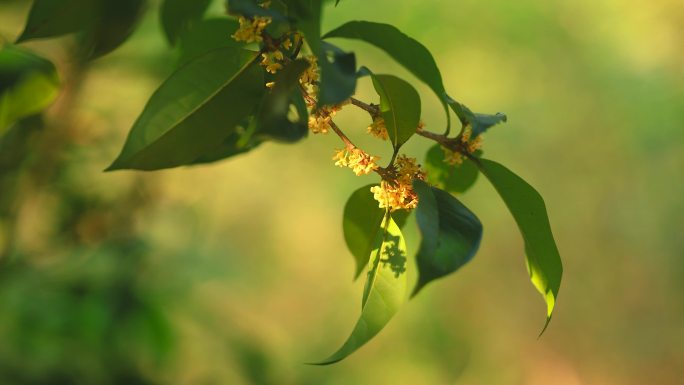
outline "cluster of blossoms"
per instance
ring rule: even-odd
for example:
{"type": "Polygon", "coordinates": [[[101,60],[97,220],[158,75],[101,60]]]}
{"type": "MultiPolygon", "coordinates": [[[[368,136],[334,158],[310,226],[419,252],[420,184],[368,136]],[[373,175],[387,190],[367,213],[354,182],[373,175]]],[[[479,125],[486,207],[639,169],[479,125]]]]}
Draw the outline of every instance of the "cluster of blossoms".
{"type": "Polygon", "coordinates": [[[332,129],[331,124],[332,119],[335,115],[342,107],[336,106],[323,106],[314,111],[311,112],[308,119],[308,126],[311,132],[315,134],[326,134],[332,129]]]}
{"type": "Polygon", "coordinates": [[[363,175],[367,175],[378,168],[376,162],[380,157],[372,156],[357,148],[346,148],[341,150],[337,150],[333,158],[336,161],[334,165],[341,167],[346,167],[351,168],[354,173],[358,176],[363,175]]]}
{"type": "Polygon", "coordinates": [[[367,129],[368,133],[380,139],[385,140],[389,138],[387,129],[385,125],[385,121],[382,117],[378,115],[373,117],[373,120],[371,124],[367,129]]]}
{"type": "MultiPolygon", "coordinates": [[[[462,144],[464,149],[470,154],[475,152],[482,147],[482,136],[480,135],[475,138],[471,140],[472,136],[472,128],[468,125],[464,130],[460,137],[460,140],[462,144]]],[[[441,147],[445,154],[445,162],[451,165],[461,165],[464,159],[464,155],[458,152],[455,152],[447,148],[441,147]]]]}
{"type": "Polygon", "coordinates": [[[415,158],[406,157],[405,155],[400,155],[396,161],[396,178],[390,181],[384,179],[380,185],[372,187],[371,191],[374,195],[374,199],[378,201],[380,208],[388,208],[393,211],[404,209],[410,210],[416,208],[418,203],[418,197],[412,186],[413,180],[417,179],[424,180],[426,175],[417,163],[415,158]]]}
{"type": "Polygon", "coordinates": [[[240,25],[239,28],[231,37],[237,41],[242,41],[246,43],[261,42],[263,39],[262,34],[265,28],[271,23],[272,19],[269,17],[265,17],[255,16],[251,18],[240,16],[238,20],[240,25]]]}

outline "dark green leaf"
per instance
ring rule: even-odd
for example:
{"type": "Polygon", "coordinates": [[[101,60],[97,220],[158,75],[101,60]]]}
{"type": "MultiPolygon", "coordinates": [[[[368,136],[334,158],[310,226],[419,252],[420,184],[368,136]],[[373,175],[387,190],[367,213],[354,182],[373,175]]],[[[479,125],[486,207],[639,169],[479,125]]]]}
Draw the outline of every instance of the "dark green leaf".
{"type": "Polygon", "coordinates": [[[289,142],[295,142],[305,137],[308,132],[308,113],[299,86],[299,79],[304,71],[311,65],[304,59],[298,59],[288,65],[277,73],[274,79],[275,84],[270,92],[263,100],[257,116],[257,136],[267,139],[289,142]],[[291,105],[295,106],[296,116],[291,116],[291,105]]]}
{"type": "Polygon", "coordinates": [[[115,50],[121,45],[130,37],[137,27],[146,7],[146,0],[119,0],[115,1],[105,0],[98,0],[96,8],[96,13],[82,32],[78,36],[80,56],[84,59],[92,60],[105,55],[115,50]]]}
{"type": "Polygon", "coordinates": [[[500,123],[507,121],[507,117],[504,113],[486,114],[474,113],[466,106],[447,96],[449,105],[459,118],[463,126],[470,126],[472,129],[472,138],[475,138],[490,128],[500,123]]]}
{"type": "Polygon", "coordinates": [[[248,152],[257,147],[262,143],[262,140],[255,138],[253,132],[254,119],[249,119],[246,124],[238,126],[235,131],[218,146],[212,150],[207,152],[192,163],[193,165],[211,163],[226,159],[238,155],[248,152]]]}
{"type": "Polygon", "coordinates": [[[58,94],[59,86],[59,80],[55,67],[51,62],[28,51],[14,46],[7,45],[0,48],[0,136],[16,120],[39,112],[51,104],[58,94]]]}
{"type": "MultiPolygon", "coordinates": [[[[210,4],[212,0],[164,0],[160,9],[160,15],[162,27],[168,40],[171,45],[175,45],[182,34],[190,29],[196,23],[200,22],[203,16],[210,4]]],[[[227,37],[223,36],[224,40],[227,37]]]]}
{"type": "Polygon", "coordinates": [[[477,179],[479,174],[477,167],[470,162],[464,162],[461,164],[450,165],[444,161],[445,156],[444,152],[439,144],[435,144],[427,152],[425,163],[425,168],[427,172],[428,180],[434,185],[449,192],[454,194],[463,193],[473,186],[477,179]]]}
{"type": "Polygon", "coordinates": [[[257,53],[231,47],[223,47],[203,55],[177,71],[157,90],[132,128],[122,152],[108,170],[127,169],[153,170],[190,164],[213,150],[234,132],[236,126],[253,113],[263,94],[263,71],[255,62],[257,53]]]}
{"type": "Polygon", "coordinates": [[[416,259],[419,275],[418,281],[413,293],[414,296],[429,282],[453,273],[472,259],[479,247],[482,236],[482,225],[477,217],[466,207],[449,193],[429,185],[420,180],[415,180],[413,186],[420,200],[416,211],[416,220],[422,236],[421,244],[416,259]]]}
{"type": "Polygon", "coordinates": [[[418,93],[410,84],[403,80],[392,75],[378,75],[372,74],[374,88],[380,97],[380,110],[391,141],[396,149],[400,148],[416,131],[420,120],[421,112],[421,101],[418,93]]]}
{"type": "Polygon", "coordinates": [[[374,248],[371,254],[370,269],[364,292],[364,297],[361,316],[349,338],[339,350],[324,361],[317,363],[319,365],[331,364],[342,360],[358,349],[379,333],[397,312],[400,306],[405,300],[407,282],[406,277],[406,248],[403,236],[398,226],[391,218],[387,217],[388,221],[382,225],[384,231],[378,235],[374,248]]]}
{"type": "MultiPolygon", "coordinates": [[[[372,197],[371,188],[377,184],[371,184],[360,188],[353,193],[345,204],[343,220],[343,230],[345,241],[349,250],[355,258],[356,264],[355,279],[359,276],[368,263],[371,250],[375,247],[374,242],[378,235],[382,229],[381,225],[385,214],[385,210],[379,208],[379,203],[372,197]]],[[[400,210],[392,213],[392,217],[400,228],[404,226],[409,212],[405,210],[400,210]]]]}
{"type": "Polygon", "coordinates": [[[275,21],[284,21],[288,19],[282,13],[275,9],[270,7],[261,7],[258,2],[254,0],[226,0],[226,6],[229,14],[251,17],[256,16],[265,16],[270,17],[275,21]]]}
{"type": "Polygon", "coordinates": [[[239,47],[244,45],[229,37],[238,29],[239,25],[234,19],[220,18],[215,18],[199,21],[193,24],[192,28],[181,35],[178,43],[180,55],[179,58],[179,67],[186,64],[193,59],[206,53],[214,49],[228,46],[239,47]]]}
{"type": "Polygon", "coordinates": [[[540,194],[531,186],[518,176],[500,164],[490,160],[480,159],[478,165],[483,174],[488,178],[504,201],[516,221],[524,240],[527,266],[533,284],[543,296],[547,305],[547,319],[544,330],[550,321],[557,298],[563,271],[561,260],[551,229],[544,201],[540,194]]]}
{"type": "Polygon", "coordinates": [[[35,0],[31,8],[26,25],[17,42],[23,42],[31,39],[56,37],[80,31],[89,23],[91,18],[94,16],[96,3],[91,0],[35,0]]]}
{"type": "Polygon", "coordinates": [[[414,39],[406,35],[393,26],[386,24],[363,21],[351,21],[323,35],[323,39],[336,37],[362,40],[383,50],[432,89],[442,103],[448,120],[449,116],[446,100],[446,94],[441,75],[434,59],[426,47],[414,39]]]}

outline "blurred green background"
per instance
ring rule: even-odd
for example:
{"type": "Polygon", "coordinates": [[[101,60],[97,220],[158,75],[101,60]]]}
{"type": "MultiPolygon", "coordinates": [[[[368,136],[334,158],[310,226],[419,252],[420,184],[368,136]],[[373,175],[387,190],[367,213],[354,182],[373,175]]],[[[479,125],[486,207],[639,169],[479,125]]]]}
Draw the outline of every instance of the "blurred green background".
{"type": "MultiPolygon", "coordinates": [[[[507,112],[510,121],[486,134],[484,151],[528,180],[545,198],[566,270],[553,322],[539,340],[545,309],[525,270],[521,238],[506,208],[483,178],[463,199],[485,224],[484,244],[475,259],[457,274],[433,284],[407,305],[376,339],[345,361],[330,367],[312,367],[301,363],[323,358],[343,343],[358,316],[362,282],[352,283],[353,261],[342,240],[341,219],[345,199],[357,188],[375,180],[333,166],[330,156],[339,143],[335,137],[314,136],[296,145],[267,144],[253,152],[222,163],[150,173],[102,171],[119,151],[127,132],[152,92],[174,68],[175,55],[161,35],[155,1],[140,28],[124,47],[86,68],[73,69],[64,48],[69,42],[42,41],[26,45],[55,61],[67,86],[46,117],[48,125],[27,121],[0,142],[0,265],[0,385],[19,384],[680,384],[684,375],[684,219],[684,4],[681,0],[453,1],[426,0],[417,2],[343,0],[337,8],[326,8],[324,31],[353,18],[392,23],[427,46],[434,53],[451,94],[479,112],[507,112]]],[[[0,39],[13,40],[20,33],[31,2],[0,0],[0,39]]],[[[358,62],[378,71],[413,78],[373,47],[340,40],[339,45],[356,50],[358,62]]],[[[337,120],[357,141],[388,156],[377,142],[363,134],[368,121],[362,113],[344,110],[337,120]]],[[[445,123],[438,104],[427,88],[421,88],[427,127],[438,132],[445,123]]],[[[421,159],[429,143],[414,137],[406,152],[421,159]]],[[[419,242],[414,225],[405,230],[411,255],[419,242]]],[[[367,79],[358,86],[363,99],[374,101],[367,79]]],[[[220,0],[212,12],[221,14],[220,0]]]]}

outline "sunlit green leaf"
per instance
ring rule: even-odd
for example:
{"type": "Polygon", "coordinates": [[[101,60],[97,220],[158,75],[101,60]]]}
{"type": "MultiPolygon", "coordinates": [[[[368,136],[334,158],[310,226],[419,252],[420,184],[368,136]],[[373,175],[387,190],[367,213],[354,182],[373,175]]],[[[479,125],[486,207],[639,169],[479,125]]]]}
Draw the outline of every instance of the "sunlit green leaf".
{"type": "Polygon", "coordinates": [[[51,104],[57,96],[59,88],[59,80],[55,67],[51,62],[28,51],[11,45],[7,45],[0,48],[0,136],[16,120],[39,112],[51,104]]]}
{"type": "MultiPolygon", "coordinates": [[[[203,16],[210,4],[212,0],[164,0],[160,8],[160,16],[162,27],[170,44],[175,45],[181,35],[186,31],[188,31],[193,24],[200,22],[203,16]]],[[[227,37],[223,36],[224,40],[227,37]]]]}
{"type": "Polygon", "coordinates": [[[472,129],[472,139],[483,133],[490,128],[500,123],[507,121],[507,117],[504,113],[486,114],[474,113],[466,106],[448,97],[448,101],[449,105],[459,118],[463,126],[470,126],[472,129]]]}
{"type": "Polygon", "coordinates": [[[22,42],[30,39],[55,37],[80,31],[88,24],[94,15],[97,3],[92,0],[34,0],[24,30],[16,42],[22,42]]]}
{"type": "Polygon", "coordinates": [[[253,133],[254,128],[250,127],[255,124],[253,119],[248,119],[246,124],[237,126],[235,132],[231,133],[230,136],[213,149],[204,153],[201,157],[192,162],[193,165],[211,163],[215,162],[249,152],[261,144],[263,140],[254,137],[253,133]]]}
{"type": "Polygon", "coordinates": [[[439,144],[434,144],[428,151],[426,155],[425,166],[430,183],[442,189],[454,194],[462,193],[472,187],[478,178],[479,172],[476,166],[470,162],[466,162],[452,165],[445,162],[445,156],[444,152],[439,144]]]}
{"type": "Polygon", "coordinates": [[[516,221],[524,240],[527,266],[533,284],[543,296],[547,305],[547,319],[544,330],[550,321],[557,298],[561,282],[563,269],[561,260],[551,229],[544,201],[540,194],[531,186],[518,176],[500,164],[490,160],[480,159],[478,165],[483,174],[488,178],[504,201],[516,221]]]}
{"type": "Polygon", "coordinates": [[[415,296],[427,283],[450,274],[454,272],[471,260],[478,250],[482,236],[482,225],[477,217],[457,199],[447,192],[431,186],[420,180],[414,180],[414,188],[419,198],[419,202],[416,212],[416,219],[422,238],[419,250],[416,259],[419,275],[418,282],[413,292],[415,296]]]}
{"type": "Polygon", "coordinates": [[[365,21],[351,21],[329,32],[323,36],[324,39],[336,37],[362,40],[383,50],[432,89],[442,103],[448,120],[449,117],[445,90],[440,72],[433,57],[426,47],[414,39],[406,35],[392,25],[365,21]]]}
{"type": "Polygon", "coordinates": [[[154,94],[131,130],[121,153],[109,169],[134,169],[149,170],[173,167],[192,163],[214,149],[234,132],[236,126],[253,113],[263,94],[263,70],[255,63],[256,53],[231,47],[224,47],[212,51],[194,60],[174,73],[154,94]]]}
{"type": "Polygon", "coordinates": [[[179,62],[178,66],[182,66],[193,59],[214,49],[228,46],[239,47],[243,45],[229,36],[236,31],[239,25],[234,19],[222,18],[214,18],[195,22],[192,28],[184,32],[180,37],[178,42],[179,50],[179,62]]]}
{"type": "MultiPolygon", "coordinates": [[[[371,184],[360,188],[353,193],[345,204],[343,220],[343,234],[348,248],[354,257],[356,262],[355,279],[359,276],[368,263],[371,254],[371,250],[375,247],[374,243],[379,233],[382,229],[381,225],[386,212],[384,209],[379,208],[379,203],[372,197],[371,188],[377,184],[371,184]]],[[[405,210],[399,210],[392,213],[392,217],[400,228],[404,226],[409,212],[405,210]]]]}
{"type": "Polygon", "coordinates": [[[380,110],[383,118],[390,138],[395,148],[399,148],[415,133],[419,123],[421,114],[421,101],[418,93],[410,84],[403,80],[392,75],[378,75],[372,74],[374,88],[380,97],[380,110]]]}
{"type": "Polygon", "coordinates": [[[374,248],[371,253],[370,268],[364,292],[364,297],[361,316],[350,336],[341,348],[328,358],[315,364],[322,365],[331,364],[342,360],[365,344],[384,328],[384,327],[398,311],[400,306],[405,300],[407,283],[406,270],[407,255],[405,241],[397,224],[388,216],[389,221],[383,223],[383,230],[378,236],[374,248]]]}
{"type": "Polygon", "coordinates": [[[277,73],[274,79],[274,86],[263,100],[257,115],[257,136],[268,139],[289,142],[295,142],[305,137],[308,132],[308,114],[299,85],[299,79],[301,75],[311,64],[305,59],[299,59],[287,65],[277,73]],[[295,108],[296,116],[291,115],[291,105],[295,108]]]}

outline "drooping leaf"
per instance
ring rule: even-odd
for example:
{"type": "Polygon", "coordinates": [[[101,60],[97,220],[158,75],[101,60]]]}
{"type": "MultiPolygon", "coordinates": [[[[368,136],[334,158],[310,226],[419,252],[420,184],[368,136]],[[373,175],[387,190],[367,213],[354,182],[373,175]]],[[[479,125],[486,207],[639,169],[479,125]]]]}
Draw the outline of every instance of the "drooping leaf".
{"type": "Polygon", "coordinates": [[[171,75],[154,94],[131,130],[121,153],[108,170],[125,169],[153,170],[190,164],[213,150],[234,132],[236,126],[254,112],[263,94],[263,70],[255,63],[256,53],[232,47],[224,47],[212,51],[194,60],[171,75]]]}
{"type": "Polygon", "coordinates": [[[421,112],[421,101],[418,92],[407,82],[393,75],[378,75],[372,74],[373,86],[380,97],[380,110],[383,118],[391,141],[396,149],[400,148],[416,131],[420,120],[421,112]]]}
{"type": "MultiPolygon", "coordinates": [[[[180,37],[195,24],[201,21],[203,16],[210,4],[212,0],[164,0],[160,8],[160,16],[162,27],[168,41],[171,45],[175,45],[180,37]]],[[[223,36],[224,40],[227,37],[223,36]]]]}
{"type": "Polygon", "coordinates": [[[239,47],[244,45],[229,37],[236,31],[239,25],[234,19],[222,18],[214,18],[195,22],[190,30],[185,31],[180,37],[178,41],[179,51],[178,67],[184,65],[193,59],[215,49],[228,46],[239,47]]]}
{"type": "Polygon", "coordinates": [[[304,71],[311,65],[306,59],[297,59],[278,72],[274,79],[274,86],[268,95],[264,97],[257,116],[257,135],[262,138],[287,142],[294,142],[306,137],[308,130],[308,113],[299,86],[299,79],[304,71]],[[296,116],[291,116],[291,106],[295,106],[296,116]]]}
{"type": "Polygon", "coordinates": [[[463,126],[470,126],[472,129],[472,139],[483,133],[490,128],[500,123],[507,121],[507,117],[504,113],[486,114],[474,113],[466,106],[449,97],[448,100],[449,105],[459,118],[463,126]]]}
{"type": "Polygon", "coordinates": [[[9,45],[0,47],[0,136],[15,121],[39,112],[50,105],[57,96],[59,88],[59,79],[55,67],[51,62],[24,49],[9,45]]]}
{"type": "Polygon", "coordinates": [[[368,277],[364,291],[364,297],[361,316],[348,339],[338,351],[326,359],[315,364],[320,365],[331,364],[342,360],[358,349],[379,333],[397,312],[405,299],[407,282],[406,275],[406,248],[403,236],[397,224],[388,216],[382,226],[384,230],[377,238],[374,250],[372,250],[368,277]]]}
{"type": "Polygon", "coordinates": [[[351,21],[329,32],[323,36],[324,39],[336,37],[361,40],[382,49],[395,60],[432,89],[444,106],[445,114],[449,123],[449,116],[445,90],[440,72],[433,57],[427,48],[414,39],[406,35],[392,25],[365,21],[351,21]]]}
{"type": "Polygon", "coordinates": [[[95,13],[96,3],[92,0],[34,0],[24,30],[16,42],[23,42],[31,39],[56,37],[80,31],[88,24],[95,13]]]}
{"type": "Polygon", "coordinates": [[[544,298],[547,305],[547,318],[544,330],[551,319],[561,283],[563,269],[561,259],[551,229],[545,204],[540,194],[531,186],[521,178],[497,162],[485,159],[480,159],[477,164],[483,174],[487,177],[502,198],[515,220],[521,232],[525,245],[526,261],[529,274],[534,285],[544,298]]]}
{"type": "Polygon", "coordinates": [[[431,186],[420,180],[414,180],[414,188],[419,198],[419,202],[416,212],[416,218],[422,238],[419,250],[416,259],[419,275],[418,281],[413,292],[414,297],[427,284],[434,280],[453,273],[472,259],[479,248],[483,230],[482,225],[478,218],[466,207],[462,203],[447,192],[431,186]]]}
{"type": "Polygon", "coordinates": [[[113,51],[123,44],[132,34],[139,24],[147,4],[147,0],[119,0],[115,1],[105,0],[97,0],[95,14],[93,18],[89,20],[83,31],[77,35],[79,46],[79,54],[84,59],[93,60],[105,55],[113,51]]]}
{"type": "Polygon", "coordinates": [[[477,167],[471,162],[466,162],[452,165],[445,162],[444,159],[445,155],[439,144],[435,144],[427,152],[425,163],[428,179],[430,183],[442,189],[455,194],[463,193],[473,186],[477,179],[479,174],[477,167]]]}
{"type": "MultiPolygon", "coordinates": [[[[371,191],[371,187],[376,186],[376,184],[371,184],[360,188],[352,193],[345,205],[343,219],[343,232],[345,241],[348,248],[354,257],[356,262],[355,279],[359,276],[368,263],[371,254],[371,250],[375,247],[374,243],[382,228],[381,224],[385,215],[385,210],[380,208],[371,191]]],[[[399,210],[392,213],[392,217],[400,228],[404,226],[409,212],[405,210],[399,210]]]]}

